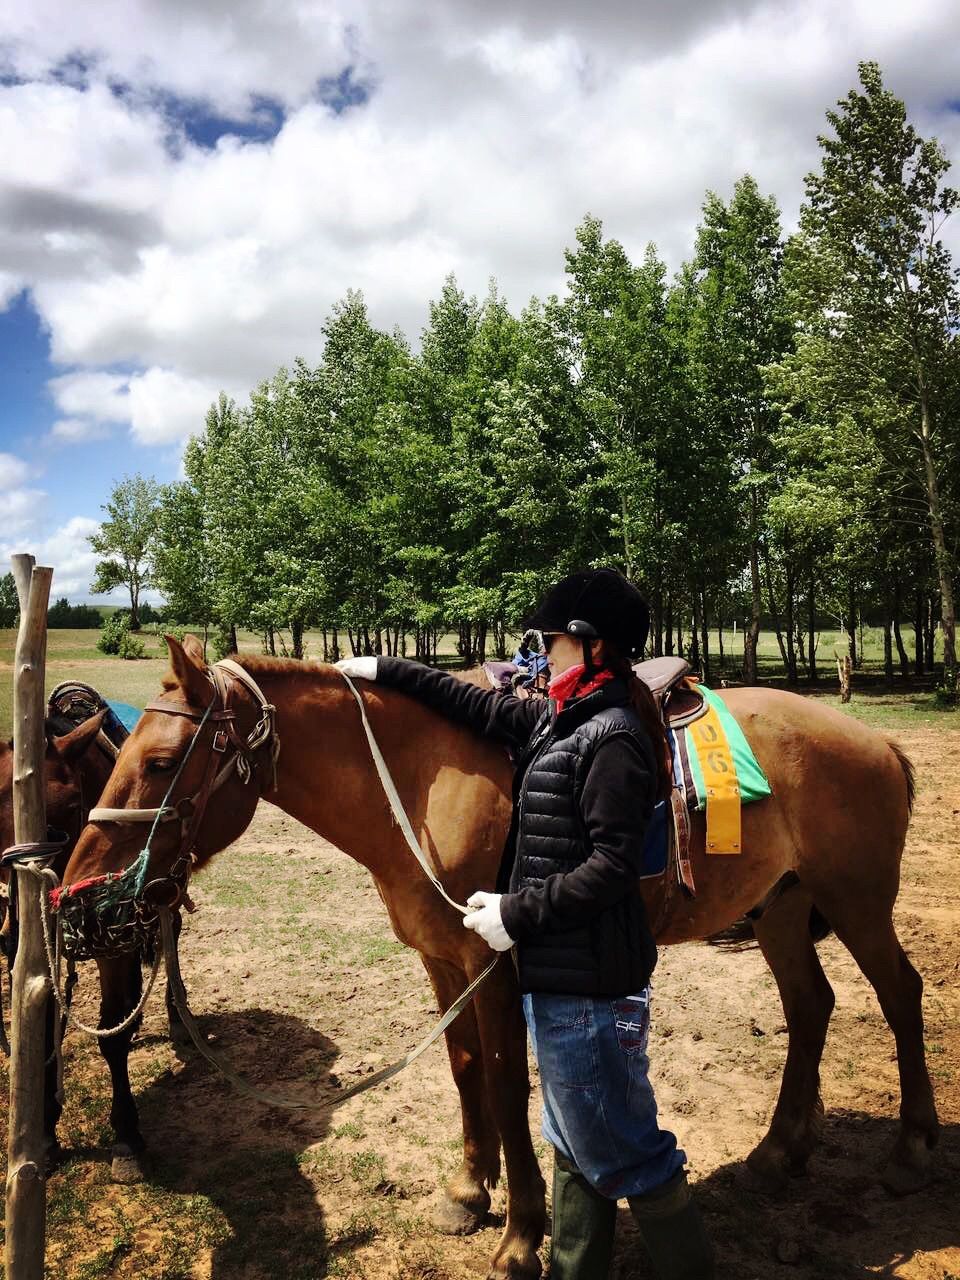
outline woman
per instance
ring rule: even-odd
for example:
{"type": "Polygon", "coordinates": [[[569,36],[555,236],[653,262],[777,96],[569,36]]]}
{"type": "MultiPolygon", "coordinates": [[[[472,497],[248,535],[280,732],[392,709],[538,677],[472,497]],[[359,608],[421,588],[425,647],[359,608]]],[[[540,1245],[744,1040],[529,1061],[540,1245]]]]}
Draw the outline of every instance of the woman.
{"type": "Polygon", "coordinates": [[[551,1280],[602,1280],[609,1272],[618,1199],[626,1198],[661,1280],[709,1280],[714,1274],[713,1253],[687,1185],[683,1154],[672,1133],[660,1128],[648,1074],[649,984],[657,953],[637,885],[645,827],[654,804],[670,785],[666,746],[652,696],[632,672],[630,658],[642,654],[648,631],[648,608],[636,588],[614,570],[602,569],[572,573],[548,593],[527,625],[543,634],[551,677],[549,704],[501,696],[400,658],[359,658],[338,664],[347,674],[389,684],[518,752],[512,820],[495,893],[479,891],[470,896],[464,923],[498,952],[514,946],[524,1011],[540,1073],[543,1102],[543,1133],[555,1148],[551,1280]]]}

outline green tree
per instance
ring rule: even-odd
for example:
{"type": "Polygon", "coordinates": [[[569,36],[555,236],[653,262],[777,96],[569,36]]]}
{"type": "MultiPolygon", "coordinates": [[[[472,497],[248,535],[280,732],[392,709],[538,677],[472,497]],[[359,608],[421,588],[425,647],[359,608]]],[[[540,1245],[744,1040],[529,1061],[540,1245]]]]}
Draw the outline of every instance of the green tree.
{"type": "Polygon", "coordinates": [[[790,275],[798,315],[804,335],[828,339],[806,352],[840,365],[847,374],[849,403],[870,426],[882,454],[908,460],[912,494],[924,501],[941,600],[946,684],[955,689],[957,678],[954,593],[957,424],[954,393],[960,308],[956,273],[939,231],[956,208],[960,195],[944,183],[948,162],[936,139],[923,139],[907,118],[904,103],[885,88],[876,63],[862,63],[859,86],[826,115],[833,132],[820,138],[822,168],[809,176],[798,236],[791,252],[790,275]]]}
{"type": "Polygon", "coordinates": [[[0,628],[16,628],[19,624],[20,607],[15,578],[11,571],[0,577],[0,628]]]}
{"type": "Polygon", "coordinates": [[[100,508],[108,514],[98,532],[88,539],[93,550],[100,556],[91,590],[97,594],[107,593],[118,586],[126,587],[130,601],[130,629],[136,631],[140,626],[138,608],[141,591],[152,585],[152,561],[153,543],[160,500],[160,487],[154,479],[137,474],[125,478],[115,485],[108,502],[100,508]]]}
{"type": "MultiPolygon", "coordinates": [[[[714,455],[718,449],[735,479],[747,563],[751,613],[749,625],[744,631],[744,680],[750,685],[757,681],[757,645],[763,608],[761,577],[764,512],[771,488],[770,437],[777,423],[776,411],[764,397],[763,368],[778,359],[789,346],[790,332],[781,277],[783,249],[778,206],[773,198],[762,196],[753,178],[747,175],[738,182],[729,205],[710,192],[705,200],[693,266],[697,294],[690,325],[690,353],[701,416],[699,427],[708,433],[714,455]]],[[[711,504],[723,511],[723,489],[711,495],[711,504]]]]}

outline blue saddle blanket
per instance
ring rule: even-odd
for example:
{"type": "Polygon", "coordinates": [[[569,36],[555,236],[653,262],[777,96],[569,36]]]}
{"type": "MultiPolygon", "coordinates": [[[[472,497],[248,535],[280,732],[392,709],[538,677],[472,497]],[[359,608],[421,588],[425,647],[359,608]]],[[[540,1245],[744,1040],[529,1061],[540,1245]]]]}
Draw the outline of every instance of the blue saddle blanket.
{"type": "Polygon", "coordinates": [[[667,867],[668,845],[672,815],[670,801],[662,800],[654,808],[645,835],[641,863],[640,879],[654,878],[663,875],[667,867]]]}
{"type": "MultiPolygon", "coordinates": [[[[119,736],[124,740],[134,728],[142,714],[141,710],[125,703],[107,700],[108,716],[119,725],[122,731],[119,736]]],[[[113,739],[114,735],[108,732],[108,736],[113,739]]],[[[115,726],[111,722],[111,728],[115,726]]]]}

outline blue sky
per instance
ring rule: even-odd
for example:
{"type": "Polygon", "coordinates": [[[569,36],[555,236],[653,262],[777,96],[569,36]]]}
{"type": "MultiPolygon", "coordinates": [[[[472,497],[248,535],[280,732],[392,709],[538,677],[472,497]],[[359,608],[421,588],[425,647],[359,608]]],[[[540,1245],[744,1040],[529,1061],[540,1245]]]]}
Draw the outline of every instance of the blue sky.
{"type": "Polygon", "coordinates": [[[563,287],[563,251],[587,211],[638,258],[652,239],[674,269],[690,252],[705,191],[727,195],[745,171],[779,199],[788,230],[797,216],[805,172],[814,167],[826,109],[855,83],[858,60],[875,59],[923,132],[939,136],[949,156],[960,155],[959,13],[954,0],[848,0],[677,0],[668,7],[650,0],[557,0],[549,6],[508,0],[287,0],[169,5],[163,0],[107,0],[90,7],[59,0],[7,0],[0,15],[0,402],[0,559],[28,549],[56,567],[55,592],[86,600],[94,562],[86,542],[113,482],[134,471],[173,481],[185,442],[221,389],[242,402],[258,382],[295,358],[320,359],[324,319],[348,289],[362,289],[374,322],[416,338],[448,272],[480,296],[493,276],[514,308],[563,287]]]}

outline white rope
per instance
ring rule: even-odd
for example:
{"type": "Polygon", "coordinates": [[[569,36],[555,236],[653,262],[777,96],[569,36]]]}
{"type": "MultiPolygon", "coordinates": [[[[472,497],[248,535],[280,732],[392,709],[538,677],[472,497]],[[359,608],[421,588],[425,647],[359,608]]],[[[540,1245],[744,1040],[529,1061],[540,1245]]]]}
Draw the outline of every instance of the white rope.
{"type": "Polygon", "coordinates": [[[449,896],[425,857],[407,816],[387,765],[377,743],[365,711],[364,702],[349,676],[342,670],[338,669],[358,704],[363,725],[373,760],[396,822],[403,834],[408,846],[432,884],[448,903],[463,915],[469,914],[469,908],[458,903],[449,896]]]}

